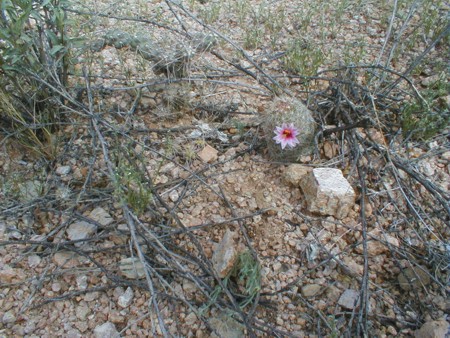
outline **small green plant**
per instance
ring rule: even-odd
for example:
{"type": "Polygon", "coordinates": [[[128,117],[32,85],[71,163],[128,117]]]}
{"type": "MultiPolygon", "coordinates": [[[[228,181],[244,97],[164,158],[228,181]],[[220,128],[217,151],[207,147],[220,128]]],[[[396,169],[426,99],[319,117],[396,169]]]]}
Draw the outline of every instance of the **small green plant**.
{"type": "MultiPolygon", "coordinates": [[[[244,308],[254,300],[261,288],[261,267],[258,261],[255,259],[250,251],[243,251],[238,257],[233,267],[226,277],[222,281],[224,286],[230,289],[234,295],[237,295],[240,300],[239,303],[240,308],[244,308]]],[[[201,312],[203,313],[213,305],[216,303],[223,291],[221,286],[217,285],[210,295],[208,303],[202,307],[201,312]]]]}
{"type": "Polygon", "coordinates": [[[325,57],[323,53],[320,48],[302,40],[303,39],[296,39],[289,45],[284,58],[284,65],[286,69],[294,73],[306,76],[312,76],[316,74],[319,67],[324,63],[325,57]]]}
{"type": "Polygon", "coordinates": [[[236,263],[230,273],[227,277],[228,279],[235,278],[235,283],[236,281],[238,289],[243,297],[243,298],[239,304],[241,308],[244,308],[254,300],[261,288],[261,268],[259,262],[255,259],[250,251],[245,251],[239,255],[238,259],[236,263]]]}
{"type": "Polygon", "coordinates": [[[336,315],[329,315],[328,318],[328,324],[331,330],[329,337],[334,338],[340,337],[340,333],[337,327],[337,320],[335,316],[336,315]]]}
{"type": "Polygon", "coordinates": [[[248,0],[243,0],[245,1],[235,1],[233,4],[234,9],[237,15],[239,25],[242,26],[247,23],[246,22],[250,11],[250,4],[248,0]]]}
{"type": "Polygon", "coordinates": [[[427,140],[431,138],[447,127],[450,121],[450,113],[449,108],[447,105],[440,102],[439,98],[447,94],[450,90],[450,86],[443,77],[431,86],[429,90],[423,92],[422,95],[424,100],[417,99],[412,102],[405,105],[401,115],[403,134],[410,137],[415,140],[427,140]]]}
{"type": "Polygon", "coordinates": [[[260,47],[263,41],[264,31],[263,29],[259,27],[255,27],[255,28],[251,30],[247,30],[244,37],[244,42],[243,47],[248,50],[251,50],[256,49],[260,47]]]}
{"type": "Polygon", "coordinates": [[[238,120],[234,120],[232,121],[234,128],[236,128],[240,137],[243,137],[245,133],[245,127],[246,127],[245,123],[242,122],[238,120]]]}
{"type": "Polygon", "coordinates": [[[116,189],[116,194],[119,198],[124,200],[135,212],[139,214],[145,211],[152,199],[152,194],[150,190],[141,176],[143,176],[135,169],[128,165],[125,164],[118,167],[116,173],[116,179],[119,183],[116,189]]]}
{"type": "Polygon", "coordinates": [[[183,150],[182,156],[185,161],[186,164],[189,165],[197,158],[197,152],[200,150],[194,145],[188,144],[183,146],[184,152],[183,150]]]}
{"type": "Polygon", "coordinates": [[[200,18],[207,24],[211,24],[215,22],[219,19],[221,11],[222,6],[220,2],[215,2],[210,5],[209,6],[205,4],[205,7],[200,10],[200,18]]]}
{"type": "MultiPolygon", "coordinates": [[[[171,158],[175,156],[180,153],[181,149],[179,145],[176,142],[174,138],[170,135],[168,135],[165,139],[164,152],[167,157],[171,158]]],[[[160,167],[162,166],[163,162],[163,160],[161,160],[161,164],[160,167]]],[[[159,169],[156,171],[159,172],[159,169]]]]}
{"type": "Polygon", "coordinates": [[[114,182],[116,183],[115,190],[115,194],[118,199],[124,201],[134,211],[139,214],[143,213],[147,209],[153,198],[152,193],[147,181],[145,173],[139,166],[139,156],[127,148],[121,148],[122,153],[114,154],[116,165],[114,182]]]}

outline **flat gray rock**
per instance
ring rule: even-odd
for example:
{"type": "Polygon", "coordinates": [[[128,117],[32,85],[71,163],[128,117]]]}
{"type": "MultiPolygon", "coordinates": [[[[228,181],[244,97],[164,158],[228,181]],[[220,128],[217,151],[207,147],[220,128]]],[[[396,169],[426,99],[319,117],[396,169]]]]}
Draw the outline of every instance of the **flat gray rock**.
{"type": "Polygon", "coordinates": [[[57,166],[56,172],[58,175],[63,176],[68,175],[71,171],[71,167],[69,166],[59,166],[58,168],[57,166]]]}
{"type": "Polygon", "coordinates": [[[352,310],[357,307],[359,306],[359,292],[356,291],[351,289],[346,289],[339,299],[338,302],[339,305],[346,309],[352,310]]]}
{"type": "Polygon", "coordinates": [[[134,296],[134,295],[133,291],[131,287],[128,287],[125,292],[121,295],[119,296],[118,301],[118,305],[123,308],[127,308],[132,303],[134,296]]]}
{"type": "Polygon", "coordinates": [[[60,267],[71,268],[75,267],[80,264],[80,262],[78,258],[78,255],[70,251],[60,251],[55,253],[53,257],[53,261],[56,265],[60,267]]]}
{"type": "Polygon", "coordinates": [[[307,201],[308,211],[322,215],[326,215],[333,216],[339,219],[346,217],[354,205],[355,201],[355,192],[349,183],[344,177],[341,170],[330,168],[316,168],[301,181],[301,187],[307,201]]]}
{"type": "Polygon", "coordinates": [[[91,212],[89,216],[90,218],[96,222],[97,222],[103,226],[106,226],[112,223],[114,220],[111,216],[106,210],[101,207],[98,207],[91,211],[91,212]]]}
{"type": "MultiPolygon", "coordinates": [[[[96,230],[96,226],[93,224],[83,221],[75,223],[74,223],[69,226],[67,230],[67,234],[69,239],[72,241],[80,240],[89,238],[90,237],[94,234],[96,230]]],[[[83,244],[84,243],[80,242],[74,245],[79,246],[83,244]]]]}
{"type": "Polygon", "coordinates": [[[103,324],[98,326],[94,328],[94,334],[95,338],[119,338],[120,336],[114,324],[110,322],[107,322],[103,324]]]}
{"type": "Polygon", "coordinates": [[[142,264],[138,258],[134,257],[128,257],[130,258],[125,258],[121,260],[119,264],[119,268],[122,274],[126,277],[130,279],[140,279],[145,277],[145,273],[144,268],[142,264]]]}

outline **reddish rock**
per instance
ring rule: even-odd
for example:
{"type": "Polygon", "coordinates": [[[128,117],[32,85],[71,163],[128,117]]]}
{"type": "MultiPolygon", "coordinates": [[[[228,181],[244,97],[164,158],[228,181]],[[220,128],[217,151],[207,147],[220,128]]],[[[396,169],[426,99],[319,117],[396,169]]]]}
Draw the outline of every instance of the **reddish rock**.
{"type": "Polygon", "coordinates": [[[207,144],[198,154],[199,158],[204,162],[207,163],[211,163],[217,160],[218,156],[218,151],[212,147],[207,144]]]}

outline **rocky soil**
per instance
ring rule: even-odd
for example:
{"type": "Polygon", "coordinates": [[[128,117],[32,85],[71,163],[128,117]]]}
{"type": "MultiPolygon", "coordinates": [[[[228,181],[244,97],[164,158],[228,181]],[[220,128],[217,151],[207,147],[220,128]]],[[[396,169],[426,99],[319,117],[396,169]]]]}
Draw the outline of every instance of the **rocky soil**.
{"type": "MultiPolygon", "coordinates": [[[[378,94],[376,86],[368,82],[366,70],[327,72],[307,83],[284,68],[276,52],[266,53],[266,46],[245,50],[247,57],[236,60],[236,50],[231,43],[202,44],[212,33],[171,2],[158,2],[150,5],[132,2],[130,11],[154,20],[163,18],[164,27],[150,29],[158,47],[176,46],[163,59],[141,34],[148,22],[127,26],[130,8],[102,2],[99,11],[110,17],[92,16],[87,22],[97,27],[85,34],[91,38],[90,50],[78,58],[93,69],[88,81],[77,67],[72,83],[85,110],[63,112],[67,119],[57,136],[58,156],[44,160],[10,138],[1,139],[0,170],[2,176],[0,230],[0,336],[53,337],[312,337],[320,336],[443,337],[449,334],[450,196],[450,162],[449,129],[444,129],[426,141],[405,137],[393,115],[399,111],[396,99],[379,95],[376,104],[367,100],[366,93],[378,94]],[[305,101],[317,124],[315,143],[295,161],[282,161],[263,125],[276,109],[268,84],[285,89],[279,96],[292,96],[305,101]],[[195,46],[180,57],[176,38],[195,46]],[[167,26],[197,34],[188,39],[167,30],[167,26]],[[109,33],[112,27],[129,33],[118,37],[109,33]],[[183,29],[173,11],[189,26],[183,29]],[[272,84],[258,67],[277,81],[272,84]]],[[[339,37],[344,40],[363,35],[377,52],[383,45],[386,32],[379,9],[373,3],[358,15],[346,10],[339,37]]],[[[428,66],[412,80],[421,91],[432,86],[435,69],[428,66]]],[[[235,41],[244,41],[238,17],[230,16],[227,30],[235,41]]],[[[404,82],[394,94],[412,100],[414,90],[404,82]]],[[[414,56],[405,52],[405,63],[389,65],[401,73],[414,56]]],[[[442,47],[432,50],[433,60],[446,60],[442,47]]],[[[199,16],[215,3],[206,3],[192,9],[199,16]]],[[[286,1],[285,13],[294,13],[300,4],[286,1]]],[[[290,16],[283,33],[296,29],[294,17],[290,16]]],[[[378,54],[369,50],[362,61],[373,62],[378,54]]],[[[337,58],[344,53],[329,37],[337,58]]],[[[312,22],[309,30],[314,37],[319,25],[312,22]]],[[[442,95],[438,101],[449,106],[449,96],[442,95]]],[[[219,16],[217,24],[227,19],[219,16]]]]}

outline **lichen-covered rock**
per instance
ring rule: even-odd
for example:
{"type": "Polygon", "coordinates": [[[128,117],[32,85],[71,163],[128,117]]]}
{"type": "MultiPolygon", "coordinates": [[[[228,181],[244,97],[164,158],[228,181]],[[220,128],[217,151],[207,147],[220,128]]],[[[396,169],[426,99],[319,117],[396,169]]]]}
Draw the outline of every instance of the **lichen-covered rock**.
{"type": "Polygon", "coordinates": [[[419,289],[428,285],[432,282],[428,272],[425,267],[417,266],[413,268],[411,267],[402,270],[398,276],[398,281],[400,286],[403,290],[408,291],[414,289],[419,289]]]}
{"type": "Polygon", "coordinates": [[[324,215],[330,215],[340,219],[346,217],[354,205],[355,201],[355,193],[352,187],[344,177],[341,171],[342,170],[330,168],[314,168],[301,182],[301,187],[306,199],[308,211],[324,215]]]}
{"type": "Polygon", "coordinates": [[[226,314],[223,313],[218,316],[209,320],[209,324],[213,331],[210,337],[215,338],[219,337],[224,338],[237,338],[244,337],[244,326],[226,314]]]}
{"type": "Polygon", "coordinates": [[[221,242],[217,246],[213,254],[212,261],[213,266],[217,272],[220,278],[225,278],[232,269],[238,257],[238,253],[234,239],[235,233],[227,230],[221,242]]]}
{"type": "Polygon", "coordinates": [[[270,105],[264,115],[263,125],[265,137],[267,144],[270,158],[275,161],[288,162],[297,162],[301,156],[307,155],[311,154],[313,150],[315,129],[316,125],[311,111],[298,99],[287,97],[279,97],[270,105]],[[293,148],[288,148],[282,149],[280,145],[276,143],[273,139],[275,135],[274,130],[283,124],[292,124],[300,131],[297,137],[299,143],[293,148]]]}

